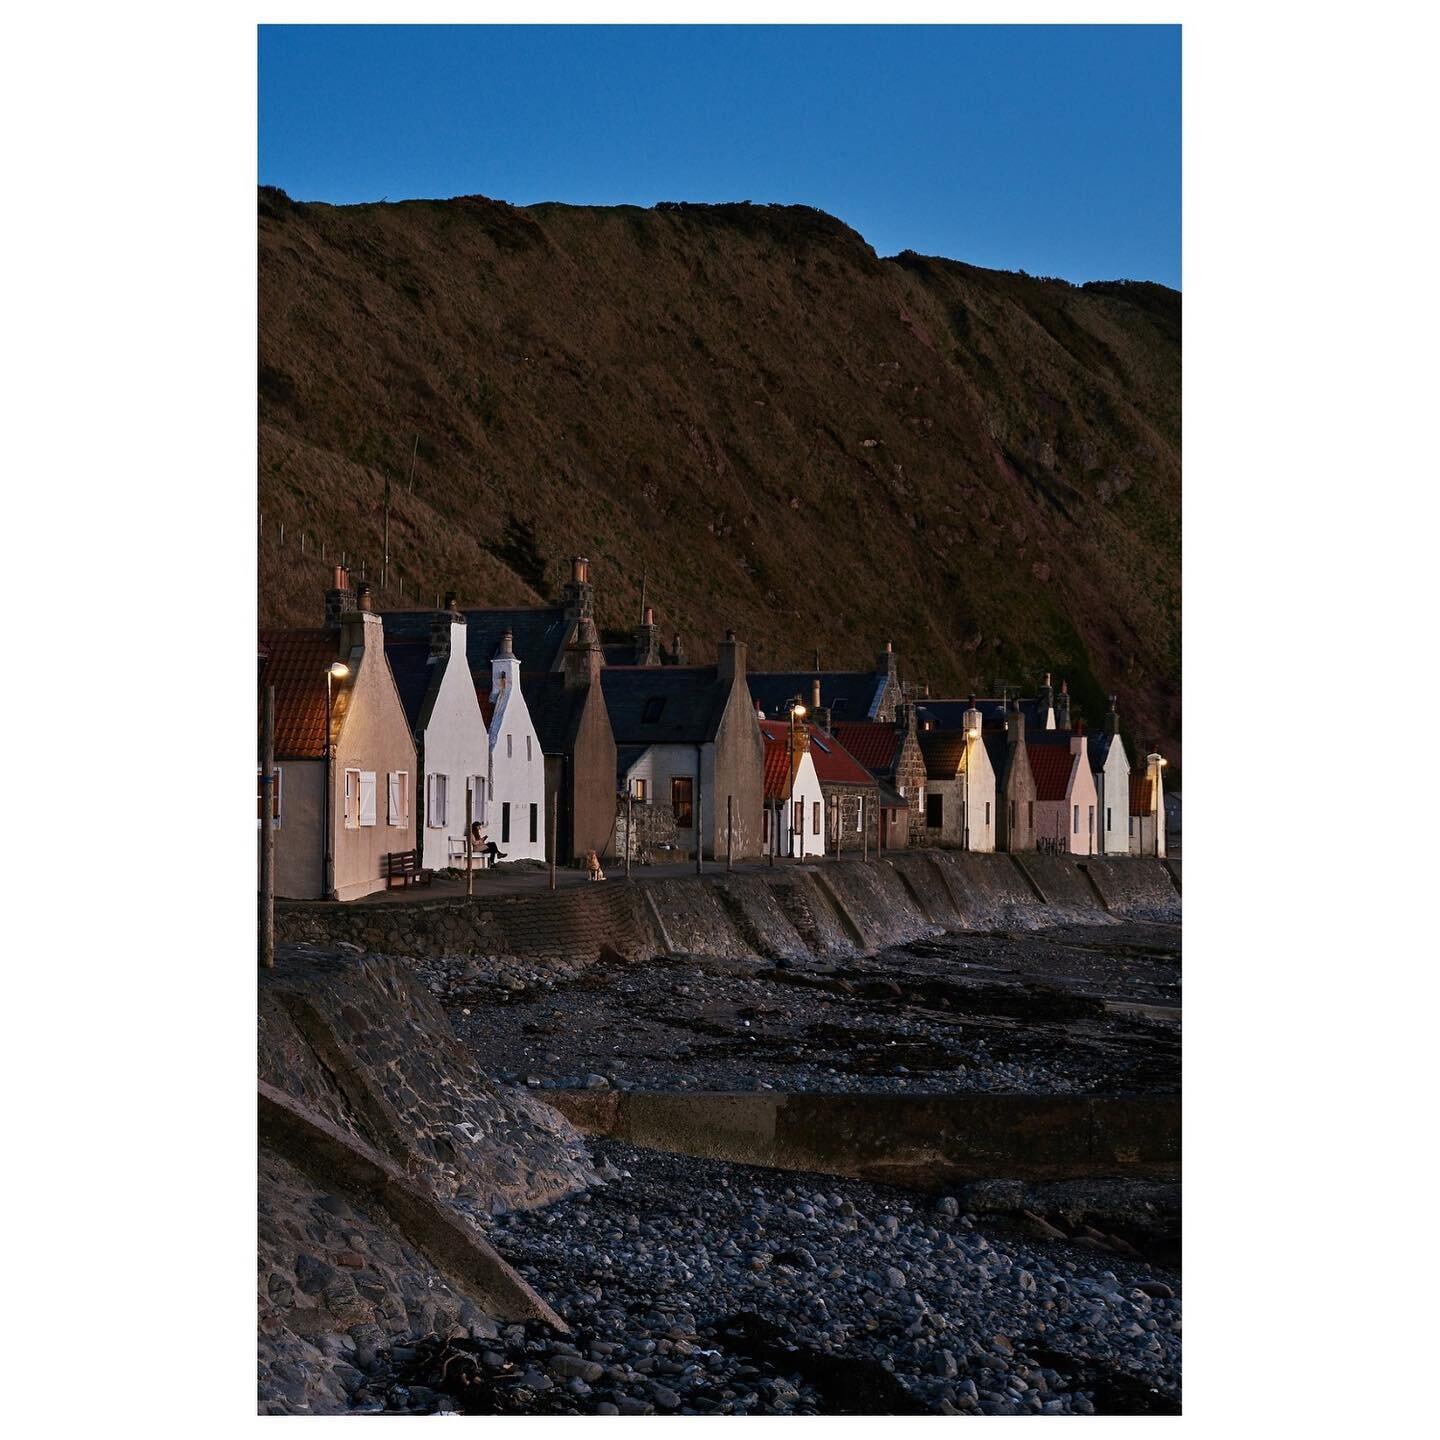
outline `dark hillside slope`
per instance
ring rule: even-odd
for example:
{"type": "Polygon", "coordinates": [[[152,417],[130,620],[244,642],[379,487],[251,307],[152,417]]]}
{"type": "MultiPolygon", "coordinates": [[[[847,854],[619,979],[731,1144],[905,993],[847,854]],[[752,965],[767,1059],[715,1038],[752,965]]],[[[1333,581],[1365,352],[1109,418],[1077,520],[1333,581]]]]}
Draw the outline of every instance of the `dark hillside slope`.
{"type": "Polygon", "coordinates": [[[266,623],[314,622],[327,561],[342,547],[378,579],[383,475],[395,478],[388,604],[427,604],[452,585],[467,604],[502,605],[558,594],[569,553],[590,555],[602,627],[627,632],[636,619],[642,572],[663,634],[683,631],[692,660],[708,659],[727,624],[748,641],[756,667],[867,664],[886,639],[894,641],[905,676],[952,694],[1033,680],[1044,667],[1066,676],[1085,716],[1098,722],[1113,688],[1132,738],[1179,744],[1180,296],[1157,285],[1110,283],[1080,287],[908,254],[884,261],[839,220],[799,206],[515,207],[482,198],[341,207],[295,203],[267,188],[259,202],[261,614],[266,623]]]}

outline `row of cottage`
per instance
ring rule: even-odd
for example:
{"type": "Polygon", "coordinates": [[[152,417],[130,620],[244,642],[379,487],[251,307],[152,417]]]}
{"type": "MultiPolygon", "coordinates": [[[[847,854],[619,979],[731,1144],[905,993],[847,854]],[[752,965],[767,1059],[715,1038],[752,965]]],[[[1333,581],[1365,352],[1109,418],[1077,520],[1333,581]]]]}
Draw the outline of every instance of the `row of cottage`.
{"type": "Polygon", "coordinates": [[[871,672],[748,672],[745,645],[727,632],[713,666],[687,666],[679,635],[665,651],[648,608],[629,645],[600,644],[588,560],[576,557],[559,607],[462,611],[450,596],[443,611],[375,612],[369,588],[337,568],[320,629],[260,631],[258,651],[260,694],[273,690],[275,767],[271,800],[275,893],[294,898],[356,899],[383,887],[394,857],[412,854],[415,868],[434,870],[464,864],[467,840],[505,862],[586,859],[638,859],[792,857],[884,851],[925,843],[988,850],[1164,855],[1162,757],[1152,753],[1133,766],[1120,737],[1114,699],[1099,733],[1071,723],[1066,687],[1054,693],[1048,676],[1034,699],[934,699],[905,692],[888,643],[871,672]]]}

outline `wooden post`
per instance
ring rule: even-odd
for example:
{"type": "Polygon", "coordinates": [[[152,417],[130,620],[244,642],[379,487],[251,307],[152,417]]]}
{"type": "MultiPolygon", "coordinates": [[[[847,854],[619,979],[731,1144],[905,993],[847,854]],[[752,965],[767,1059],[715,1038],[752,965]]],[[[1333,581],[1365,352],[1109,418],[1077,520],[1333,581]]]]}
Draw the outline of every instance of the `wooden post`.
{"type": "Polygon", "coordinates": [[[550,868],[549,887],[552,892],[557,888],[556,866],[557,862],[559,794],[557,790],[552,805],[550,832],[550,868]]]}
{"type": "Polygon", "coordinates": [[[625,875],[627,880],[631,878],[632,856],[634,848],[633,835],[633,803],[632,782],[627,779],[626,806],[625,875]]]}
{"type": "Polygon", "coordinates": [[[474,798],[473,778],[467,776],[466,789],[465,845],[466,890],[467,897],[473,897],[473,844],[472,831],[474,798]]]}
{"type": "Polygon", "coordinates": [[[726,864],[727,871],[733,871],[733,795],[727,795],[727,831],[726,864]]]}
{"type": "Polygon", "coordinates": [[[267,686],[263,714],[261,772],[262,822],[260,828],[260,964],[266,968],[273,968],[275,944],[274,921],[274,686],[267,686]]]}

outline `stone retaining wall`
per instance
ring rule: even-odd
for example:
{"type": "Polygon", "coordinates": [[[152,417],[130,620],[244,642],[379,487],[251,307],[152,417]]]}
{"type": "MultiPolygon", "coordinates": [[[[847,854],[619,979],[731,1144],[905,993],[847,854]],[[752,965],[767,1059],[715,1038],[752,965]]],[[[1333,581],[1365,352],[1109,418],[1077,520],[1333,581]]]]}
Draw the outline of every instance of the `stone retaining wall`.
{"type": "Polygon", "coordinates": [[[1178,864],[1142,859],[991,854],[932,849],[871,860],[626,881],[507,896],[341,905],[283,902],[276,907],[279,939],[324,944],[347,941],[368,950],[402,955],[501,956],[556,966],[589,964],[604,945],[630,956],[666,952],[743,956],[850,955],[952,930],[1013,930],[1076,922],[1104,924],[1127,918],[1179,921],[1178,864]]]}

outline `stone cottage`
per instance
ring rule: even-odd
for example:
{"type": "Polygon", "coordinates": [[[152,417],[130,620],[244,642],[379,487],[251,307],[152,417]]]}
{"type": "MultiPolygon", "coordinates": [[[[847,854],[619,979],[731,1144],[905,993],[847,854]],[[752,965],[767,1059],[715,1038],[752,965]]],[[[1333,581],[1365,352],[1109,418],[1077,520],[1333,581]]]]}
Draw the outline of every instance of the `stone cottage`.
{"type": "Polygon", "coordinates": [[[878,841],[885,850],[925,843],[924,821],[927,792],[926,764],[918,739],[916,709],[912,702],[902,701],[896,708],[895,719],[889,724],[876,721],[837,722],[832,726],[835,737],[852,756],[880,781],[878,841]],[[894,794],[905,801],[904,824],[897,823],[899,813],[893,805],[894,794]]]}
{"type": "MultiPolygon", "coordinates": [[[[879,781],[846,750],[839,740],[816,725],[808,724],[811,757],[825,802],[826,818],[825,834],[827,852],[837,854],[865,849],[865,828],[875,829],[879,798],[879,781]]],[[[896,791],[893,798],[905,809],[903,799],[896,791]]]]}
{"type": "Polygon", "coordinates": [[[1094,855],[1097,849],[1097,794],[1084,732],[1058,729],[1027,737],[1026,746],[1035,787],[1034,840],[1037,848],[1054,848],[1066,853],[1094,855]]]}
{"type": "Polygon", "coordinates": [[[996,816],[996,776],[982,738],[983,722],[981,712],[972,704],[965,713],[962,728],[951,730],[920,730],[919,738],[927,774],[925,831],[926,843],[982,851],[995,850],[996,816]]]}
{"type": "Polygon", "coordinates": [[[274,879],[277,896],[352,900],[385,887],[381,864],[386,854],[416,849],[414,786],[417,769],[414,739],[386,656],[382,618],[372,610],[369,586],[351,591],[345,571],[337,569],[333,588],[326,595],[325,626],[314,630],[266,630],[259,633],[259,680],[262,703],[267,686],[275,689],[274,879]]]}
{"type": "Polygon", "coordinates": [[[727,632],[713,667],[663,666],[606,667],[601,684],[618,750],[612,781],[632,804],[669,807],[675,823],[677,848],[692,855],[699,847],[710,857],[723,858],[730,843],[737,859],[761,854],[764,775],[762,742],[746,684],[745,645],[727,632]]]}

